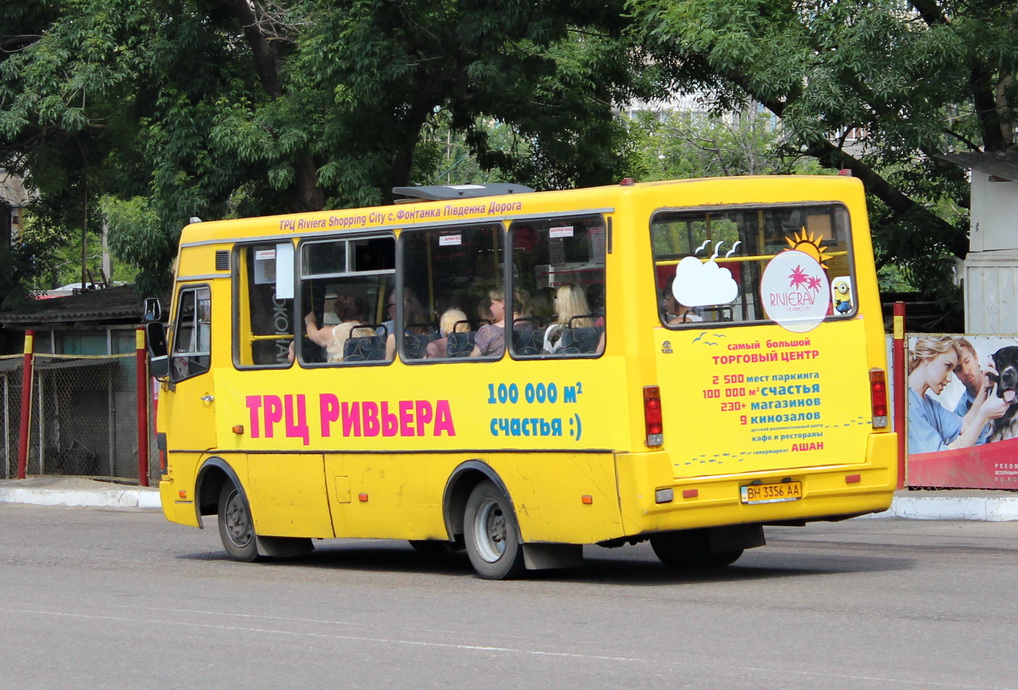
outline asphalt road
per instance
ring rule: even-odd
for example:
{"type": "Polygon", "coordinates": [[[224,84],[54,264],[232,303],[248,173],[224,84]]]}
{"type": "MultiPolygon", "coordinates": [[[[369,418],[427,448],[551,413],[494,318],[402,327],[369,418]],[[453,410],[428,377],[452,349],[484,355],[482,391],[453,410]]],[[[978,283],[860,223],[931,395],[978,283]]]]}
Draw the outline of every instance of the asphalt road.
{"type": "Polygon", "coordinates": [[[395,541],[322,541],[313,556],[288,563],[242,564],[225,559],[213,521],[204,532],[164,522],[161,512],[0,504],[0,686],[30,688],[107,687],[458,687],[509,688],[695,687],[814,688],[917,687],[1018,688],[1014,643],[1018,618],[1018,523],[864,520],[768,530],[769,546],[748,552],[736,565],[715,574],[675,574],[660,565],[647,545],[611,550],[588,548],[585,569],[542,573],[520,582],[490,582],[475,578],[465,556],[428,558],[395,541]]]}

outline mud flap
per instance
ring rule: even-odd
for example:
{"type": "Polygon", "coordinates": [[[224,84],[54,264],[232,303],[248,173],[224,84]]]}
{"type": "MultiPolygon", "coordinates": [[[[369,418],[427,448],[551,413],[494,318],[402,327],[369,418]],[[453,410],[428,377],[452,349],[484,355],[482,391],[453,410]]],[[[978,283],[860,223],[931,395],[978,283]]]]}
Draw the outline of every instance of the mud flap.
{"type": "Polygon", "coordinates": [[[256,536],[256,543],[258,554],[263,557],[280,558],[290,558],[308,555],[313,551],[314,547],[312,540],[308,538],[268,537],[256,536]]]}
{"type": "Polygon", "coordinates": [[[583,563],[582,546],[570,544],[533,543],[523,545],[524,559],[526,570],[535,570],[582,567],[583,563]]]}

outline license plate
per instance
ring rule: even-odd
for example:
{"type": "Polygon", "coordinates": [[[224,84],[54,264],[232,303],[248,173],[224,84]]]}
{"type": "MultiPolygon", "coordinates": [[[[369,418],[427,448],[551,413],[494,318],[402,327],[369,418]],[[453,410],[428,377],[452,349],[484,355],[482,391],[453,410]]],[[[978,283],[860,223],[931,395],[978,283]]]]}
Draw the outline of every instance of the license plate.
{"type": "Polygon", "coordinates": [[[748,485],[741,487],[741,502],[745,504],[756,504],[794,501],[802,498],[802,483],[797,481],[772,484],[748,485]]]}

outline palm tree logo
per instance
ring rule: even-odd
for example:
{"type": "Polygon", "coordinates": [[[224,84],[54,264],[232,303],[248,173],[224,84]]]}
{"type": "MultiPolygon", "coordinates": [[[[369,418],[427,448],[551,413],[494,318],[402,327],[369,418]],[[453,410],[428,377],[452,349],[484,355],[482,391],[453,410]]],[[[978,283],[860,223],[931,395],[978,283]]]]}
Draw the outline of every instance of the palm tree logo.
{"type": "Polygon", "coordinates": [[[792,288],[798,288],[808,284],[810,278],[802,269],[801,265],[796,265],[789,276],[789,286],[792,288]]]}

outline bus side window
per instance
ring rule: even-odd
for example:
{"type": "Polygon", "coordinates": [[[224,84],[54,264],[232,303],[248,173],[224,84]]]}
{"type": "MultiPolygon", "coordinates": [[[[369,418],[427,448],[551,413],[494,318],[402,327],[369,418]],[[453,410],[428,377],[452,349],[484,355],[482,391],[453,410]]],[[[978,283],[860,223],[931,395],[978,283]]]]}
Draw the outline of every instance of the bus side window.
{"type": "Polygon", "coordinates": [[[236,293],[235,315],[236,323],[234,351],[235,364],[239,366],[278,367],[289,367],[289,353],[295,330],[294,300],[289,297],[278,297],[276,284],[277,244],[258,244],[238,247],[235,278],[240,288],[236,293]]]}
{"type": "Polygon", "coordinates": [[[194,288],[186,288],[180,292],[173,336],[171,380],[177,382],[207,372],[210,366],[211,313],[210,290],[206,285],[194,288]]]}
{"type": "Polygon", "coordinates": [[[497,223],[404,231],[400,238],[404,291],[418,300],[420,313],[413,314],[408,301],[404,303],[402,347],[398,355],[403,361],[416,362],[468,359],[473,350],[478,329],[491,322],[489,295],[492,291],[504,285],[503,266],[503,227],[497,223]]]}
{"type": "Polygon", "coordinates": [[[532,329],[539,332],[528,336],[524,333],[514,333],[512,355],[516,358],[579,357],[600,355],[604,345],[606,275],[605,270],[605,220],[600,216],[580,216],[563,219],[517,221],[510,228],[517,293],[531,297],[531,305],[521,304],[520,330],[532,329]]]}
{"type": "Polygon", "coordinates": [[[395,241],[391,233],[365,237],[308,239],[299,246],[299,276],[300,314],[296,338],[299,345],[295,347],[298,361],[304,366],[335,366],[351,363],[385,364],[388,360],[386,346],[394,325],[390,319],[394,310],[388,309],[388,301],[392,298],[395,279],[395,241]]]}

